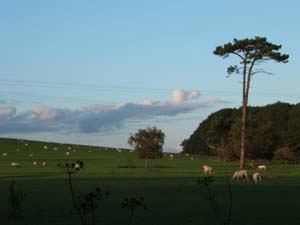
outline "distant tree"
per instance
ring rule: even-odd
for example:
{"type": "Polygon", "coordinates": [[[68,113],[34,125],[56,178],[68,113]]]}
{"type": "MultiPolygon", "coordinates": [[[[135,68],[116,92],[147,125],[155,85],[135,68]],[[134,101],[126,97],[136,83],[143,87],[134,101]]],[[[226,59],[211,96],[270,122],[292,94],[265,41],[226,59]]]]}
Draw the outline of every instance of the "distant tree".
{"type": "Polygon", "coordinates": [[[267,38],[263,37],[256,37],[252,39],[247,38],[240,40],[234,39],[233,42],[230,42],[221,46],[216,47],[213,53],[226,59],[230,54],[237,56],[240,60],[239,65],[232,65],[228,67],[227,71],[229,75],[232,74],[242,75],[242,119],[241,132],[240,155],[240,169],[245,169],[245,154],[246,132],[247,110],[249,90],[250,88],[250,83],[252,79],[255,74],[263,73],[270,74],[264,70],[259,68],[254,69],[254,67],[263,62],[271,60],[284,63],[288,62],[289,55],[278,52],[282,45],[276,45],[271,43],[267,41],[267,38]]]}
{"type": "Polygon", "coordinates": [[[148,159],[152,159],[161,158],[162,156],[162,149],[164,142],[165,135],[162,131],[162,130],[158,129],[155,127],[149,127],[146,129],[140,129],[134,134],[129,136],[128,142],[132,147],[133,145],[135,149],[138,153],[140,158],[145,159],[145,167],[148,167],[148,159]]]}

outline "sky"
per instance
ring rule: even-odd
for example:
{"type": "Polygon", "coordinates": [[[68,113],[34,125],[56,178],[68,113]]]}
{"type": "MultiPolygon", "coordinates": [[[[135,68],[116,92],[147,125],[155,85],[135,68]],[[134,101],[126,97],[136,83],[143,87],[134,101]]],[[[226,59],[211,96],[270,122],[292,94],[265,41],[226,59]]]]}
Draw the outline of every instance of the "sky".
{"type": "Polygon", "coordinates": [[[41,1],[37,0],[0,1],[0,137],[14,137],[48,141],[128,148],[127,138],[139,129],[155,126],[165,132],[166,136],[164,151],[175,151],[183,140],[189,137],[202,121],[211,113],[223,108],[241,107],[241,85],[239,76],[226,76],[227,67],[238,60],[234,56],[224,59],[213,54],[215,47],[231,41],[235,38],[252,38],[256,36],[266,36],[270,42],[282,45],[281,52],[290,55],[289,63],[281,64],[270,61],[261,66],[274,75],[256,75],[251,84],[249,104],[254,106],[270,104],[280,101],[294,104],[299,102],[300,95],[299,86],[300,39],[299,20],[300,2],[296,0],[276,1],[258,1],[244,2],[233,0],[222,1],[176,0],[153,0],[149,1],[133,0],[96,1],[64,0],[41,1]]]}

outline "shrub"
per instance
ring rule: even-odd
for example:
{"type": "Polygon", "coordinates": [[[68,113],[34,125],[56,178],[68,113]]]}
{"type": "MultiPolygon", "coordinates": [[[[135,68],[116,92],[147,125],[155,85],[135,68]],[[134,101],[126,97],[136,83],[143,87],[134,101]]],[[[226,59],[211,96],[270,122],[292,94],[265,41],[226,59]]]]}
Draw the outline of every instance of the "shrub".
{"type": "Polygon", "coordinates": [[[217,154],[218,157],[223,160],[227,162],[229,162],[239,159],[239,152],[237,151],[233,148],[228,148],[223,150],[223,149],[218,151],[217,154]]]}
{"type": "Polygon", "coordinates": [[[283,147],[276,150],[273,157],[273,160],[276,161],[283,163],[290,163],[295,162],[297,161],[297,157],[295,153],[290,150],[291,149],[287,147],[283,147]]]}

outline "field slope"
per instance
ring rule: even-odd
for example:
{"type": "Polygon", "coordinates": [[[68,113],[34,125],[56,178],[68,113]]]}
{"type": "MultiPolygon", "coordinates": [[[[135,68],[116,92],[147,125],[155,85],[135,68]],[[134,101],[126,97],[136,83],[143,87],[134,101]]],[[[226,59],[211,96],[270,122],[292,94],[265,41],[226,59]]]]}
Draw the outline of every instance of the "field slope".
{"type": "MultiPolygon", "coordinates": [[[[129,214],[128,210],[122,208],[120,204],[125,197],[144,197],[148,210],[138,208],[132,224],[143,225],[202,225],[217,224],[210,207],[204,188],[196,183],[198,177],[203,177],[201,167],[205,164],[212,166],[215,171],[215,181],[212,185],[220,205],[227,210],[227,193],[225,181],[238,167],[238,163],[226,163],[203,156],[196,156],[174,155],[174,160],[169,160],[169,154],[158,160],[152,160],[148,169],[143,168],[144,161],[137,158],[136,154],[128,150],[54,143],[38,142],[24,140],[6,139],[0,139],[0,218],[1,224],[60,225],[67,225],[80,224],[78,217],[72,213],[73,208],[71,196],[68,188],[67,177],[56,165],[60,162],[83,160],[86,167],[72,178],[76,193],[84,193],[92,190],[97,186],[105,190],[109,190],[111,194],[102,200],[97,211],[97,224],[123,225],[128,223],[129,214]],[[11,181],[15,181],[17,189],[21,189],[26,195],[23,204],[23,217],[16,220],[12,220],[8,218],[10,206],[8,196],[8,191],[11,181]],[[33,161],[41,162],[46,161],[47,167],[33,167],[33,161]],[[20,163],[21,168],[12,168],[9,164],[13,161],[20,163]],[[137,168],[126,168],[130,159],[137,168]]],[[[263,173],[263,183],[255,186],[253,182],[245,183],[232,183],[233,195],[233,218],[232,225],[293,225],[300,224],[300,165],[288,165],[274,164],[267,162],[268,169],[263,173]]],[[[256,169],[250,169],[249,174],[253,173],[256,169]]]]}

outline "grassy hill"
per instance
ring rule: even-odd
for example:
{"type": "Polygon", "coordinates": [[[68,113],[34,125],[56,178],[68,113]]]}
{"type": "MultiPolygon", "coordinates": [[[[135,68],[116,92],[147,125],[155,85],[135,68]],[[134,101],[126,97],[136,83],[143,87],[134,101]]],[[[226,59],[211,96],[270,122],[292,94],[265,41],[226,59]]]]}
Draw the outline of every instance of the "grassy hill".
{"type": "MultiPolygon", "coordinates": [[[[144,196],[148,210],[137,209],[133,224],[154,225],[172,225],[217,224],[210,207],[204,188],[196,183],[197,178],[204,176],[200,168],[205,164],[212,166],[215,171],[216,182],[212,185],[221,206],[227,207],[225,178],[230,177],[234,171],[238,169],[238,162],[227,163],[218,161],[214,158],[201,156],[189,156],[174,154],[174,160],[169,159],[169,154],[165,154],[163,158],[158,160],[152,160],[148,169],[143,168],[145,162],[137,158],[136,154],[128,150],[99,147],[52,143],[10,139],[0,139],[0,220],[7,224],[25,224],[66,225],[80,224],[78,216],[71,213],[73,208],[71,196],[68,188],[67,177],[56,165],[60,162],[83,160],[86,167],[78,173],[74,174],[73,181],[76,193],[83,193],[93,190],[97,185],[104,190],[108,190],[112,193],[102,200],[97,211],[97,224],[111,224],[115,225],[128,224],[129,211],[122,208],[120,204],[125,197],[137,197],[144,196]],[[17,189],[21,189],[26,194],[23,207],[23,217],[15,221],[8,219],[9,209],[8,192],[10,181],[15,181],[17,189]],[[33,161],[47,161],[47,167],[33,167],[33,161]],[[9,165],[13,161],[20,163],[21,168],[13,168],[9,165]],[[136,168],[126,168],[129,160],[133,161],[136,168]]],[[[263,184],[255,185],[251,182],[232,183],[233,195],[233,224],[279,225],[300,224],[300,166],[296,165],[286,165],[266,163],[268,168],[263,174],[263,184]]],[[[248,170],[250,175],[257,170],[253,168],[248,170]]]]}

